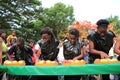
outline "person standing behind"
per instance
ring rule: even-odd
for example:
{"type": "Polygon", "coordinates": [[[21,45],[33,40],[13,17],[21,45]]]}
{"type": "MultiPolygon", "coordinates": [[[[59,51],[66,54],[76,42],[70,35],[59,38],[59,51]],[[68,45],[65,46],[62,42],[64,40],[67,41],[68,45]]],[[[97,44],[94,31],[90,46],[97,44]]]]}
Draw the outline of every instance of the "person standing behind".
{"type": "MultiPolygon", "coordinates": [[[[113,50],[115,54],[116,53],[118,55],[117,58],[120,62],[120,37],[117,37],[116,40],[116,42],[115,42],[113,50]]],[[[115,77],[119,78],[114,80],[120,80],[120,74],[116,75],[115,77]]]]}
{"type": "Polygon", "coordinates": [[[15,42],[17,40],[16,31],[17,30],[13,30],[9,36],[7,38],[7,45],[9,46],[10,45],[10,41],[11,39],[15,39],[15,42]]]}
{"type": "Polygon", "coordinates": [[[0,66],[2,63],[2,38],[0,36],[0,66]]]}
{"type": "MultiPolygon", "coordinates": [[[[68,40],[63,43],[63,53],[65,60],[78,60],[83,59],[83,54],[84,56],[83,51],[83,44],[79,39],[79,34],[80,34],[78,30],[73,28],[74,29],[69,30],[69,33],[68,40]]],[[[64,76],[64,80],[80,80],[81,76],[82,75],[73,75],[75,76],[69,75],[71,76],[67,75],[69,76],[64,76]]]]}
{"type": "Polygon", "coordinates": [[[120,37],[117,37],[116,39],[116,43],[114,45],[114,49],[113,49],[115,53],[119,55],[118,60],[120,60],[120,37]]]}
{"type": "Polygon", "coordinates": [[[5,42],[6,40],[6,35],[5,31],[1,29],[0,32],[0,36],[2,40],[2,63],[5,61],[6,57],[7,46],[5,42]]]}
{"type": "MultiPolygon", "coordinates": [[[[8,47],[8,51],[15,43],[16,45],[16,39],[10,39],[10,45],[8,47]]],[[[13,52],[10,56],[11,59],[14,60],[14,56],[15,57],[13,52]]]]}
{"type": "MultiPolygon", "coordinates": [[[[2,63],[2,39],[0,35],[0,66],[2,63]]],[[[2,75],[0,75],[0,79],[2,79],[2,75]]],[[[0,73],[1,73],[1,72],[0,71],[0,73]]]]}
{"type": "MultiPolygon", "coordinates": [[[[108,28],[109,22],[105,19],[101,19],[97,21],[97,27],[98,25],[97,30],[93,35],[92,33],[89,37],[89,44],[90,54],[89,54],[92,61],[92,63],[93,63],[95,59],[99,58],[100,59],[109,58],[109,54],[108,56],[109,51],[113,45],[114,41],[115,36],[116,37],[114,33],[111,31],[107,30],[108,28]]],[[[102,80],[110,80],[109,77],[109,75],[102,75],[102,80]]]]}
{"type": "MultiPolygon", "coordinates": [[[[6,34],[4,30],[0,29],[0,64],[3,64],[6,59],[6,56],[7,46],[5,42],[6,42],[6,34]]],[[[4,72],[0,72],[0,80],[2,80],[2,79],[4,72]]]]}
{"type": "Polygon", "coordinates": [[[83,48],[84,54],[84,59],[88,64],[89,62],[89,40],[88,42],[87,38],[83,38],[83,42],[84,44],[83,48]]]}
{"type": "MultiPolygon", "coordinates": [[[[46,27],[41,30],[40,34],[42,38],[42,39],[39,40],[35,46],[34,54],[36,59],[36,62],[40,60],[44,60],[47,61],[45,60],[57,61],[57,56],[59,51],[59,47],[57,46],[59,46],[59,42],[55,37],[52,31],[49,27],[46,27]],[[40,50],[38,51],[40,51],[40,56],[37,56],[35,55],[36,51],[40,50]]],[[[58,76],[39,76],[34,79],[36,80],[58,80],[58,76]]]]}
{"type": "MultiPolygon", "coordinates": [[[[29,39],[28,42],[28,46],[30,46],[31,47],[33,52],[34,52],[35,46],[35,41],[33,39],[29,39]]],[[[33,63],[35,63],[35,57],[33,55],[32,58],[33,63]]],[[[37,56],[41,54],[40,53],[38,50],[36,53],[37,56]]]]}

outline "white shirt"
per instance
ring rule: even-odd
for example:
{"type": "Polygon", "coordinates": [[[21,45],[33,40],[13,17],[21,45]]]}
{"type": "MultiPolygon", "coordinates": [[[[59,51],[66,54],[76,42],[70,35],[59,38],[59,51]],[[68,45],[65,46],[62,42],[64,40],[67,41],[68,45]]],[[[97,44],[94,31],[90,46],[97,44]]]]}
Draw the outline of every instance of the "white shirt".
{"type": "Polygon", "coordinates": [[[39,44],[37,44],[39,43],[35,44],[35,50],[39,50],[40,48],[39,44]]]}

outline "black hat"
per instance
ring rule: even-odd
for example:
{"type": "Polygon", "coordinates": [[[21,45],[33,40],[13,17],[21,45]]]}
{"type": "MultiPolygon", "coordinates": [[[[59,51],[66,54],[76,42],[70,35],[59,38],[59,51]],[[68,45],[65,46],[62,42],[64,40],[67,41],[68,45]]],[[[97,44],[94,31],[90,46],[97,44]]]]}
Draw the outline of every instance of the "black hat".
{"type": "Polygon", "coordinates": [[[98,20],[96,24],[99,26],[97,27],[102,27],[107,28],[109,24],[109,21],[105,19],[102,19],[98,20]]]}

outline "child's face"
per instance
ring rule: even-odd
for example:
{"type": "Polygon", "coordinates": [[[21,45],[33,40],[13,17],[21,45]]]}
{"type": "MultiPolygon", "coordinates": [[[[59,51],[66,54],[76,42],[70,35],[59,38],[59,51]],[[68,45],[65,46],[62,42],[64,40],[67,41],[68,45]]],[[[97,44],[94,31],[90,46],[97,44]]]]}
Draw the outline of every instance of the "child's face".
{"type": "Polygon", "coordinates": [[[42,38],[44,41],[45,42],[49,41],[50,39],[51,41],[51,35],[46,34],[42,34],[42,38]]]}
{"type": "Polygon", "coordinates": [[[10,43],[12,44],[16,43],[16,39],[11,39],[10,43]]]}
{"type": "Polygon", "coordinates": [[[6,38],[6,33],[2,33],[1,36],[2,38],[6,38]]]}
{"type": "Polygon", "coordinates": [[[107,31],[107,28],[103,28],[101,27],[99,29],[98,27],[98,32],[102,38],[103,35],[104,36],[107,31]]]}
{"type": "Polygon", "coordinates": [[[16,31],[13,31],[12,34],[14,37],[16,35],[16,31]]]}
{"type": "Polygon", "coordinates": [[[75,44],[75,43],[77,39],[78,38],[74,35],[71,34],[70,33],[69,38],[71,44],[75,44]]]}
{"type": "Polygon", "coordinates": [[[32,48],[34,46],[34,42],[30,42],[29,44],[32,48]]]}
{"type": "Polygon", "coordinates": [[[25,45],[23,43],[18,40],[17,39],[17,44],[19,48],[21,48],[25,45]]]}

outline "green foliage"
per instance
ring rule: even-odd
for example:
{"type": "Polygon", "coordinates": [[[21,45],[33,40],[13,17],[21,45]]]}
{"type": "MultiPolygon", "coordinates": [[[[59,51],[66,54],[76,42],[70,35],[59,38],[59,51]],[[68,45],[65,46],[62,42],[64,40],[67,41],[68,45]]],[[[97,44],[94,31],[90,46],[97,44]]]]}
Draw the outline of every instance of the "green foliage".
{"type": "Polygon", "coordinates": [[[113,16],[115,17],[111,16],[108,18],[107,18],[110,22],[111,23],[115,24],[114,25],[114,29],[113,29],[116,33],[117,34],[119,35],[120,33],[119,28],[120,30],[120,21],[118,16],[113,16]]]}
{"type": "Polygon", "coordinates": [[[38,1],[40,0],[29,0],[30,3],[38,5],[40,5],[42,4],[38,1]]]}
{"type": "Polygon", "coordinates": [[[42,21],[40,20],[36,20],[38,21],[34,21],[31,23],[35,26],[33,27],[39,29],[40,27],[41,25],[42,27],[42,21]]]}
{"type": "Polygon", "coordinates": [[[12,28],[17,30],[17,36],[23,36],[26,40],[31,38],[37,41],[40,37],[39,33],[41,28],[42,29],[44,27],[49,27],[53,29],[53,32],[57,35],[55,36],[59,36],[58,32],[59,33],[67,29],[66,28],[75,20],[74,18],[73,11],[73,7],[71,6],[67,6],[62,3],[58,3],[53,6],[54,7],[48,8],[43,8],[41,2],[38,0],[4,0],[0,1],[0,28],[6,29],[7,34],[10,34],[12,28]]]}
{"type": "Polygon", "coordinates": [[[107,19],[111,22],[109,23],[113,23],[115,25],[114,29],[119,29],[120,27],[120,21],[118,16],[113,16],[115,17],[109,16],[111,17],[107,19]]]}
{"type": "Polygon", "coordinates": [[[44,14],[43,17],[44,17],[43,21],[45,24],[45,26],[47,26],[53,29],[53,31],[56,35],[57,36],[59,32],[60,34],[60,31],[62,31],[66,29],[75,19],[74,18],[73,11],[73,7],[71,6],[67,6],[62,3],[56,3],[53,7],[49,8],[45,8],[44,10],[44,14]]]}
{"type": "Polygon", "coordinates": [[[17,29],[17,36],[21,36],[25,38],[26,42],[28,39],[34,39],[32,40],[38,41],[40,39],[40,35],[39,34],[38,35],[39,31],[31,28],[32,29],[26,28],[20,28],[18,29],[17,27],[16,31],[17,29]]]}
{"type": "Polygon", "coordinates": [[[120,29],[119,29],[115,30],[115,32],[118,33],[116,34],[120,36],[120,29]]]}
{"type": "Polygon", "coordinates": [[[28,22],[26,23],[31,23],[28,21],[34,20],[32,19],[36,19],[34,17],[34,13],[36,12],[33,12],[37,10],[36,6],[40,6],[41,4],[39,0],[3,0],[1,1],[0,2],[0,17],[3,19],[4,23],[1,22],[0,23],[3,23],[1,25],[9,24],[8,25],[8,27],[13,28],[15,28],[19,26],[20,28],[22,24],[25,24],[25,22],[23,21],[27,20],[28,22]]]}
{"type": "Polygon", "coordinates": [[[5,29],[8,35],[10,34],[11,30],[12,29],[16,29],[17,31],[17,36],[22,36],[20,35],[25,36],[23,37],[27,40],[28,38],[32,38],[36,40],[40,37],[37,36],[41,36],[37,33],[39,33],[38,28],[39,27],[41,26],[38,26],[42,24],[41,23],[38,19],[38,17],[40,17],[41,12],[42,14],[42,9],[41,2],[38,0],[0,0],[0,27],[1,29],[5,29]],[[32,22],[35,21],[37,22],[32,22]]]}
{"type": "Polygon", "coordinates": [[[9,29],[10,27],[11,26],[7,23],[6,22],[0,15],[0,29],[9,29]]]}

